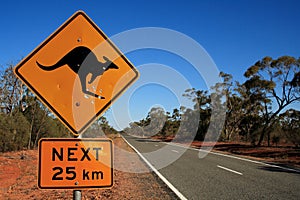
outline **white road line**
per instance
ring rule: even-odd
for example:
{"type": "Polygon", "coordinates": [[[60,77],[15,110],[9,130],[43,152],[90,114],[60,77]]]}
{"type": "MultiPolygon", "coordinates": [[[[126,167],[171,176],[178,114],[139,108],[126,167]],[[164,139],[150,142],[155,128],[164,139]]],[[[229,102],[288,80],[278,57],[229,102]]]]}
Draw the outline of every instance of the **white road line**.
{"type": "Polygon", "coordinates": [[[155,148],[156,147],[160,145],[155,144],[155,148]]]}
{"type": "Polygon", "coordinates": [[[150,168],[154,172],[155,172],[158,177],[171,189],[178,197],[180,200],[187,200],[187,198],[174,186],[157,170],[141,153],[134,147],[121,135],[121,136],[126,143],[137,153],[150,168]]]}
{"type": "Polygon", "coordinates": [[[172,150],[173,152],[178,153],[180,152],[176,150],[172,150]]]}
{"type": "Polygon", "coordinates": [[[197,151],[201,151],[209,153],[216,155],[232,158],[244,161],[251,162],[257,164],[263,165],[276,168],[281,169],[298,173],[300,173],[300,170],[290,168],[286,167],[279,166],[274,164],[270,164],[259,161],[252,160],[245,158],[235,156],[221,153],[209,151],[204,150],[195,148],[180,144],[176,143],[171,143],[165,142],[163,143],[167,144],[180,147],[197,151]]]}
{"type": "Polygon", "coordinates": [[[236,171],[222,166],[218,165],[216,166],[218,167],[225,170],[235,173],[240,175],[244,175],[241,173],[236,171]]]}

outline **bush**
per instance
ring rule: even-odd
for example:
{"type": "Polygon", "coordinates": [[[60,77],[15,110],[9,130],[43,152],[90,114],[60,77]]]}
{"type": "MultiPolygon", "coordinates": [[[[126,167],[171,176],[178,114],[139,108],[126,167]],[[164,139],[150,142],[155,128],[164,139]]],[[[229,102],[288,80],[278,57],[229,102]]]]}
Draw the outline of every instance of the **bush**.
{"type": "Polygon", "coordinates": [[[0,151],[2,152],[9,151],[20,150],[26,147],[28,143],[29,135],[29,130],[30,126],[28,122],[22,113],[16,113],[12,115],[2,114],[0,116],[0,151]]]}

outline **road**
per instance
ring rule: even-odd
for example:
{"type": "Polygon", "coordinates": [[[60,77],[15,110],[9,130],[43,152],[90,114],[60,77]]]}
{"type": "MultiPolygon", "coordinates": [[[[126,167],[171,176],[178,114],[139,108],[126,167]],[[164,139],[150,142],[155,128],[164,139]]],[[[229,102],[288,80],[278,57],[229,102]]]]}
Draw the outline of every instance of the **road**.
{"type": "Polygon", "coordinates": [[[123,135],[127,142],[135,148],[154,168],[158,168],[158,172],[173,186],[177,189],[179,193],[183,195],[182,199],[260,199],[300,199],[300,171],[241,158],[212,152],[202,159],[198,158],[199,150],[172,143],[166,143],[154,140],[137,138],[127,135],[123,135]],[[163,161],[167,159],[171,160],[179,158],[165,167],[161,168],[163,161]]]}

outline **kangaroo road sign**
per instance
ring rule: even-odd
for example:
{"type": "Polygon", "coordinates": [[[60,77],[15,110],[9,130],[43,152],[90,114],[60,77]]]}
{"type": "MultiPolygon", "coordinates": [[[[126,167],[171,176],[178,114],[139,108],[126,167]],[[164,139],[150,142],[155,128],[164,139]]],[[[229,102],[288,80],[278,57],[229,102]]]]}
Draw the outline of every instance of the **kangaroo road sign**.
{"type": "Polygon", "coordinates": [[[69,189],[92,188],[101,188],[112,187],[113,183],[113,171],[112,167],[113,163],[112,146],[112,141],[107,139],[52,139],[48,138],[39,140],[39,156],[38,179],[38,187],[42,189],[69,189]]]}
{"type": "Polygon", "coordinates": [[[78,11],[43,42],[38,47],[16,66],[15,73],[39,98],[69,129],[76,137],[90,126],[90,124],[111,105],[114,100],[118,97],[137,79],[139,75],[137,70],[109,39],[85,13],[78,11]]]}

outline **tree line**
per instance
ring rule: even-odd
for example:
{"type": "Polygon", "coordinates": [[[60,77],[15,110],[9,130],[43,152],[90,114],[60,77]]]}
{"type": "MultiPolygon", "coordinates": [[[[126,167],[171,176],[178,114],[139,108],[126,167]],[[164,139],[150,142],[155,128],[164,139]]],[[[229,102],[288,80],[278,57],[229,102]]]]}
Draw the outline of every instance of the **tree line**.
{"type": "Polygon", "coordinates": [[[196,135],[194,139],[200,141],[204,140],[213,116],[212,111],[217,112],[213,108],[212,95],[226,96],[226,101],[222,101],[221,96],[219,100],[225,108],[225,122],[218,141],[227,141],[250,142],[254,145],[258,146],[265,144],[269,146],[284,143],[292,144],[299,148],[300,142],[300,112],[295,105],[300,102],[300,60],[290,56],[283,56],[276,59],[270,57],[266,57],[258,61],[247,69],[244,74],[246,81],[241,83],[233,79],[232,75],[222,72],[220,74],[222,81],[216,84],[209,90],[198,90],[194,88],[187,89],[183,95],[191,100],[195,103],[194,108],[174,108],[172,113],[168,112],[165,113],[161,108],[152,108],[147,117],[137,122],[133,122],[123,131],[133,134],[148,136],[155,134],[162,137],[167,137],[176,135],[180,129],[180,137],[188,139],[191,134],[188,127],[192,123],[197,123],[198,127],[196,135]],[[193,122],[195,116],[199,116],[199,121],[193,122]],[[185,123],[180,122],[185,121],[185,123]]]}
{"type": "MultiPolygon", "coordinates": [[[[299,148],[300,142],[300,111],[293,105],[300,102],[300,58],[284,56],[277,59],[265,57],[248,68],[244,74],[246,81],[242,83],[234,80],[232,75],[223,72],[219,73],[222,81],[213,86],[210,90],[201,90],[193,88],[187,89],[183,95],[194,102],[194,108],[180,107],[166,113],[160,108],[152,108],[147,117],[137,122],[132,122],[128,128],[124,129],[125,132],[138,135],[150,136],[156,134],[162,137],[174,136],[180,131],[180,139],[191,139],[190,129],[193,125],[197,125],[196,133],[192,139],[202,141],[206,136],[213,117],[218,119],[218,115],[213,115],[212,111],[217,112],[212,101],[213,96],[220,96],[219,101],[225,108],[225,122],[218,141],[241,141],[250,142],[255,145],[267,144],[269,146],[284,142],[293,144],[299,148]],[[226,102],[221,98],[222,94],[226,96],[226,102]]],[[[72,137],[72,135],[65,127],[31,92],[13,73],[13,63],[4,67],[1,72],[0,83],[0,152],[36,148],[41,137],[72,137]]],[[[109,124],[105,117],[101,117],[82,135],[86,137],[97,137],[105,134],[118,133],[109,124]]]]}

